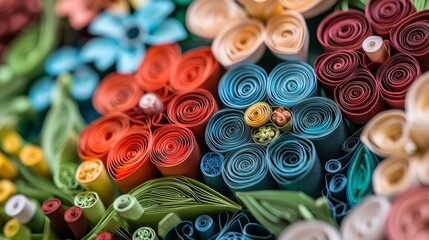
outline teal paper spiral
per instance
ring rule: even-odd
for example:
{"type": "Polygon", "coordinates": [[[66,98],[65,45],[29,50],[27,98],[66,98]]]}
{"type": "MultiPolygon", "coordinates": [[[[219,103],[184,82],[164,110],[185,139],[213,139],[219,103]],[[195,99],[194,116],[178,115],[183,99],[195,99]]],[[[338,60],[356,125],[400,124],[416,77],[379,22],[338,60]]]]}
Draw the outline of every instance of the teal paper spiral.
{"type": "Polygon", "coordinates": [[[213,218],[207,215],[200,215],[195,221],[195,227],[199,236],[203,239],[209,239],[213,237],[218,231],[218,227],[215,222],[213,218]]]}
{"type": "Polygon", "coordinates": [[[225,183],[223,179],[222,174],[223,165],[225,160],[224,156],[220,153],[214,152],[209,152],[202,156],[200,167],[204,179],[206,184],[207,185],[220,193],[224,195],[230,194],[228,187],[225,183]]]}

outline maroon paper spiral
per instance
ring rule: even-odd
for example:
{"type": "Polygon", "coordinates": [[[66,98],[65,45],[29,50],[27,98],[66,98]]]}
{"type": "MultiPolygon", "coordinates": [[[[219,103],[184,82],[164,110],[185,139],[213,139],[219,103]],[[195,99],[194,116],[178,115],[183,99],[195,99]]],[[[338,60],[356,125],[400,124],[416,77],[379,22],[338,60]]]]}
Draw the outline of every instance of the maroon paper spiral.
{"type": "Polygon", "coordinates": [[[64,219],[64,215],[66,211],[66,210],[63,206],[60,200],[55,198],[53,198],[45,201],[42,206],[42,210],[43,214],[47,216],[50,220],[59,237],[68,238],[72,236],[73,236],[73,234],[67,223],[64,219]]]}
{"type": "Polygon", "coordinates": [[[83,238],[91,229],[86,219],[83,210],[79,207],[75,206],[71,206],[65,213],[64,218],[76,238],[79,239],[83,238]]]}

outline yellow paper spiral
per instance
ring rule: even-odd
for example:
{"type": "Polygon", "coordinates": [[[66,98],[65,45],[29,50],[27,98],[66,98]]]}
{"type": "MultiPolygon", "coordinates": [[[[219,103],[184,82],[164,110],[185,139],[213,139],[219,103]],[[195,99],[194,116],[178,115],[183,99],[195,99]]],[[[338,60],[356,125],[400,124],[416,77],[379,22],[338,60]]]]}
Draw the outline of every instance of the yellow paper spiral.
{"type": "Polygon", "coordinates": [[[33,170],[33,171],[46,178],[50,178],[51,176],[50,172],[45,161],[45,159],[43,151],[40,147],[30,144],[26,144],[22,149],[20,153],[19,152],[19,157],[22,163],[26,166],[33,170]]]}
{"type": "Polygon", "coordinates": [[[266,124],[270,119],[272,112],[272,110],[269,104],[265,102],[260,102],[255,104],[248,108],[244,114],[244,117],[246,124],[252,127],[257,128],[262,126],[266,124]]]}

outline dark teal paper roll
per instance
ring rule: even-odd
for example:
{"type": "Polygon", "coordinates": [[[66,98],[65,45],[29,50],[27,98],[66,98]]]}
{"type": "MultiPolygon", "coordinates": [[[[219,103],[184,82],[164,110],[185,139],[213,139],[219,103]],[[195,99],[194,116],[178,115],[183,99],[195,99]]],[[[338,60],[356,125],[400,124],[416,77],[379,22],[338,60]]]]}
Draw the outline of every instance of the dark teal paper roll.
{"type": "Polygon", "coordinates": [[[292,61],[285,62],[278,65],[273,69],[268,78],[267,92],[268,94],[268,100],[271,105],[277,106],[281,106],[290,108],[304,100],[310,97],[315,96],[318,94],[317,80],[313,68],[308,64],[304,62],[292,61]]]}
{"type": "Polygon", "coordinates": [[[297,191],[301,191],[311,196],[315,197],[320,196],[322,181],[322,171],[319,159],[313,143],[309,140],[290,133],[284,133],[268,146],[266,158],[267,158],[269,169],[272,175],[282,189],[297,191]]]}
{"type": "Polygon", "coordinates": [[[200,215],[195,221],[195,227],[197,231],[197,232],[201,239],[209,239],[214,236],[217,232],[218,231],[218,227],[216,223],[213,218],[207,215],[200,215]]]}
{"type": "Polygon", "coordinates": [[[348,130],[344,120],[340,109],[335,102],[330,99],[322,97],[311,97],[297,104],[292,110],[294,117],[293,131],[298,135],[310,140],[314,143],[317,152],[320,160],[324,163],[329,160],[344,155],[342,149],[342,145],[348,137],[348,130]]]}
{"type": "Polygon", "coordinates": [[[274,239],[274,238],[273,234],[266,229],[266,228],[259,224],[255,223],[249,223],[244,227],[243,234],[244,235],[246,239],[255,240],[269,240],[274,239]]]}
{"type": "Polygon", "coordinates": [[[245,109],[258,102],[265,101],[267,98],[266,88],[267,84],[267,73],[263,68],[255,64],[245,64],[232,69],[231,69],[224,74],[219,83],[218,89],[219,97],[223,104],[230,108],[245,109]]]}
{"type": "Polygon", "coordinates": [[[195,240],[197,239],[195,230],[192,222],[188,221],[183,221],[177,225],[173,228],[169,230],[163,239],[166,240],[174,240],[178,239],[189,240],[195,240]]]}
{"type": "Polygon", "coordinates": [[[249,126],[245,123],[244,118],[244,112],[239,110],[229,109],[223,109],[212,116],[207,125],[205,131],[205,139],[208,146],[212,151],[218,152],[225,153],[234,149],[240,148],[243,144],[248,143],[252,141],[250,132],[251,130],[249,126]]]}
{"type": "Polygon", "coordinates": [[[276,184],[269,172],[267,162],[265,158],[266,153],[266,149],[260,145],[254,143],[250,143],[241,146],[239,149],[229,152],[226,156],[222,172],[223,179],[232,192],[239,191],[251,191],[269,189],[277,189],[276,184]]]}
{"type": "Polygon", "coordinates": [[[336,159],[331,159],[325,163],[325,169],[327,173],[335,173],[341,170],[343,166],[342,166],[341,162],[336,159]]]}
{"type": "Polygon", "coordinates": [[[220,153],[214,152],[209,152],[204,154],[201,160],[200,167],[204,179],[206,184],[207,185],[222,194],[228,196],[230,193],[229,189],[223,179],[222,174],[223,165],[225,160],[224,156],[220,153]]]}

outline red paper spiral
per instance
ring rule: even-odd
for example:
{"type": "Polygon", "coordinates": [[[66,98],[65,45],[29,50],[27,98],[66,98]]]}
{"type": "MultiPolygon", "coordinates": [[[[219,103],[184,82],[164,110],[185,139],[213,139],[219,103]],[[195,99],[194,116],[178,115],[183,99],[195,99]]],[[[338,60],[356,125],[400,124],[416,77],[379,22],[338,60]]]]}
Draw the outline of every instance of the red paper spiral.
{"type": "Polygon", "coordinates": [[[116,184],[119,189],[123,192],[128,192],[135,187],[144,182],[152,179],[158,177],[158,172],[156,168],[150,160],[150,157],[153,145],[152,140],[153,140],[151,132],[148,128],[142,127],[136,127],[130,129],[127,133],[123,135],[121,139],[116,142],[111,148],[107,158],[107,169],[109,174],[116,184]]]}
{"type": "Polygon", "coordinates": [[[94,94],[93,99],[93,104],[96,110],[100,113],[104,114],[116,111],[125,112],[129,111],[138,106],[140,99],[144,92],[140,88],[134,79],[133,75],[128,75],[116,73],[111,73],[103,79],[94,94]]]}
{"type": "Polygon", "coordinates": [[[146,53],[145,57],[142,63],[139,67],[135,75],[135,77],[138,83],[145,91],[152,92],[160,89],[167,85],[171,75],[171,70],[176,63],[180,59],[181,53],[180,46],[177,44],[167,44],[165,45],[159,45],[150,47],[146,53]]]}
{"type": "Polygon", "coordinates": [[[317,38],[326,51],[332,51],[345,49],[352,50],[359,50],[364,40],[373,34],[372,29],[365,16],[362,12],[355,10],[349,10],[345,11],[337,11],[324,18],[317,29],[317,38]]]}
{"type": "Polygon", "coordinates": [[[71,206],[65,213],[64,218],[76,238],[79,239],[83,238],[91,229],[86,219],[83,210],[79,207],[75,206],[71,206]]]}
{"type": "Polygon", "coordinates": [[[404,105],[405,97],[409,89],[417,78],[421,75],[421,70],[418,62],[415,58],[411,56],[406,54],[398,53],[389,59],[378,69],[376,77],[379,87],[381,91],[381,95],[384,101],[392,108],[404,109],[404,105]]]}
{"type": "Polygon", "coordinates": [[[369,71],[364,69],[358,69],[352,77],[347,81],[342,83],[335,88],[334,93],[334,99],[346,117],[352,122],[358,124],[365,124],[374,116],[385,109],[385,107],[380,96],[380,91],[376,82],[376,81],[369,71]]]}
{"type": "Polygon", "coordinates": [[[201,158],[201,153],[192,131],[185,127],[178,125],[167,125],[156,130],[154,134],[154,144],[151,159],[163,176],[170,176],[179,175],[197,179],[200,177],[200,173],[199,166],[201,158]]]}

